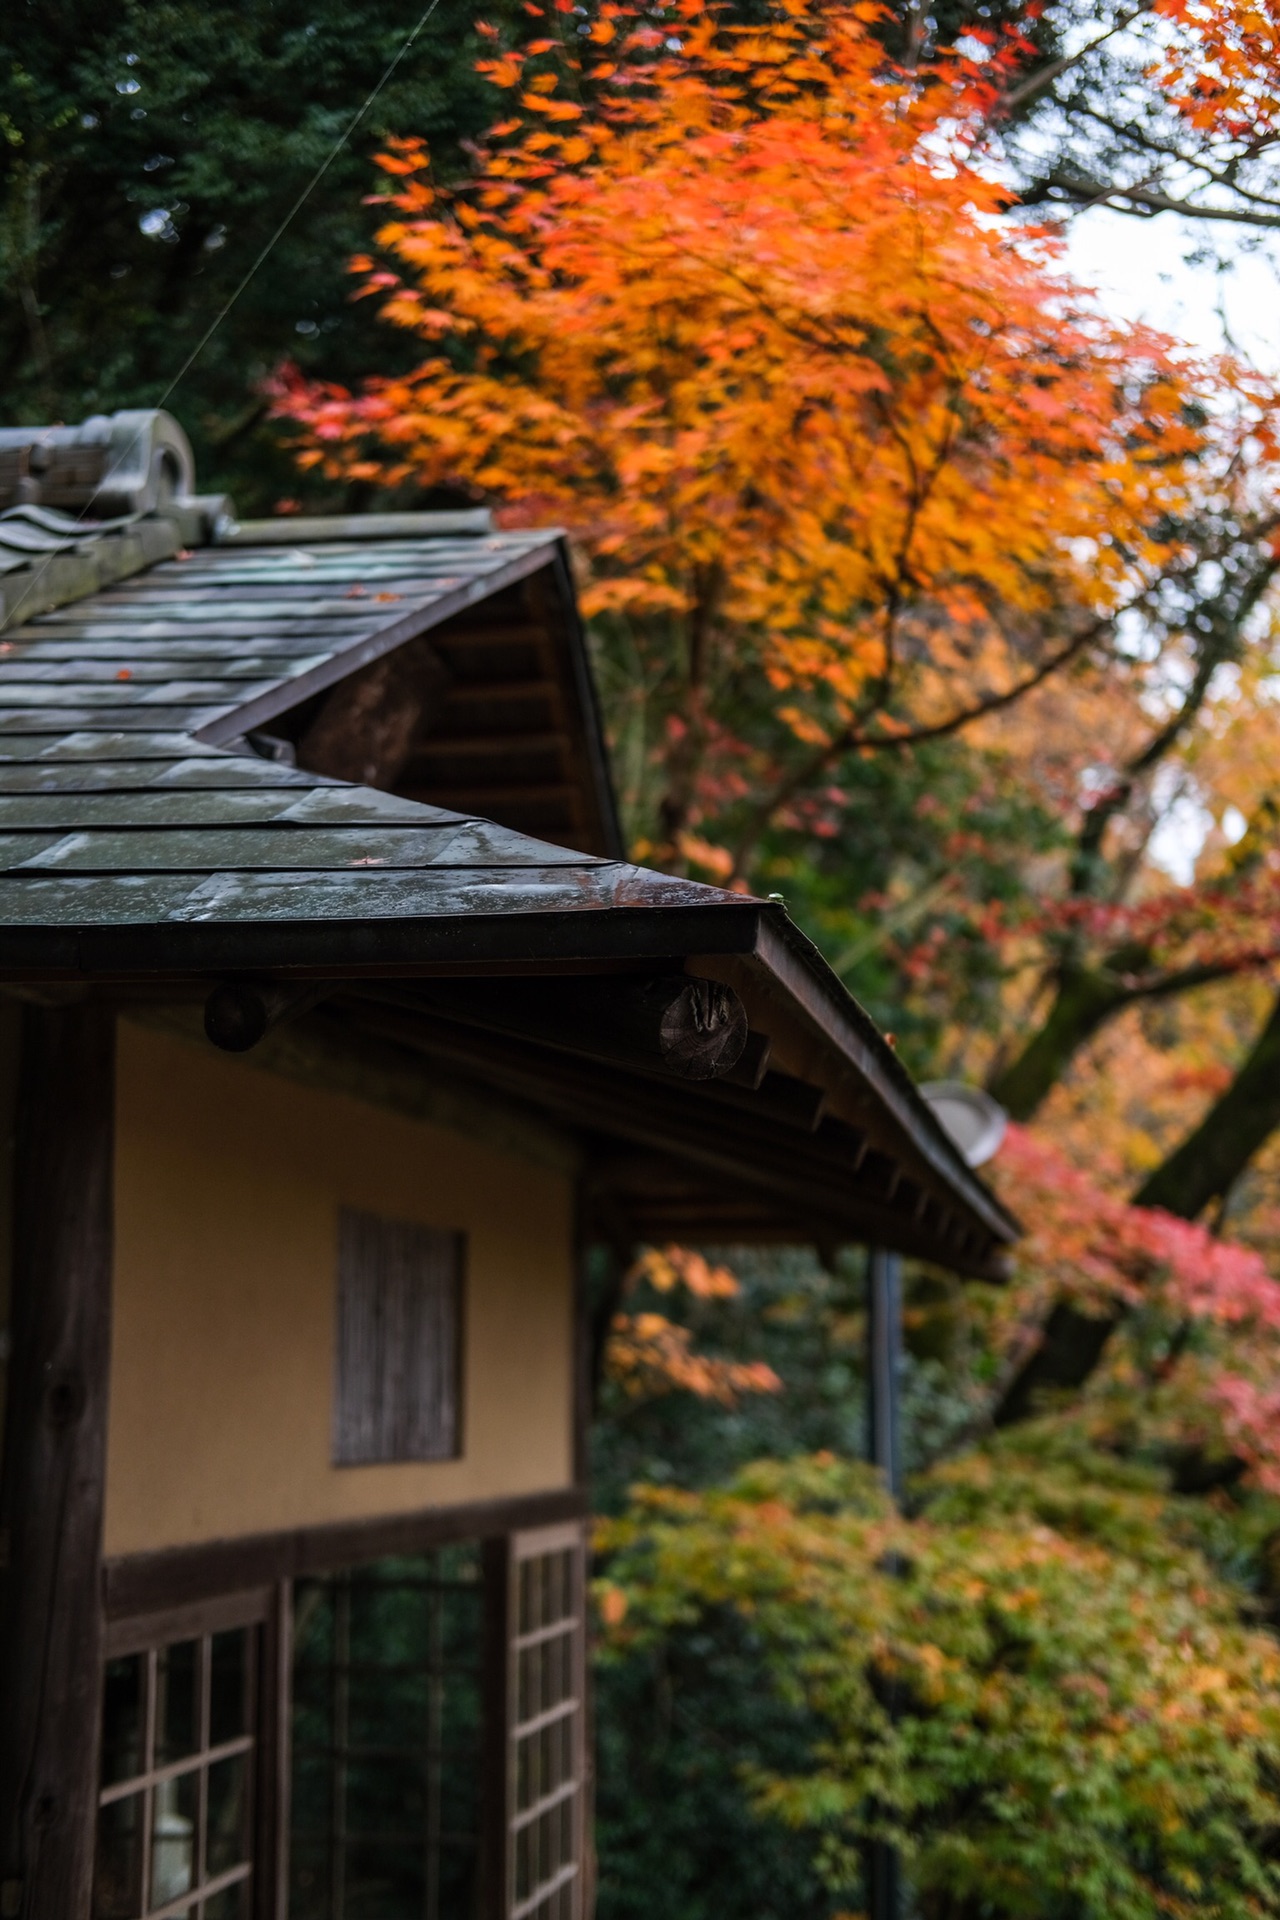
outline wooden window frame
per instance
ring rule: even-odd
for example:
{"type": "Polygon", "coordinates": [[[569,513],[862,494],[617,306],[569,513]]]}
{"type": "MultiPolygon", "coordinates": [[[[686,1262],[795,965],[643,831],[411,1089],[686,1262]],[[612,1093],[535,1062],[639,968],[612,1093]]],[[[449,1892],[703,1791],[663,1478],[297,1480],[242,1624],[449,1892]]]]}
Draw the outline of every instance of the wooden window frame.
{"type": "Polygon", "coordinates": [[[486,1544],[490,1615],[487,1662],[489,1683],[487,1779],[490,1785],[486,1848],[490,1869],[482,1908],[487,1920],[531,1920],[543,1904],[567,1888],[568,1896],[559,1909],[567,1920],[588,1920],[586,1824],[589,1795],[587,1759],[586,1573],[585,1524],[579,1519],[548,1526],[516,1530],[486,1544]],[[572,1827],[572,1858],[552,1878],[525,1892],[517,1894],[517,1836],[549,1811],[568,1802],[572,1827]],[[525,1809],[518,1807],[519,1744],[547,1725],[564,1720],[571,1724],[572,1755],[569,1778],[525,1809]],[[571,1554],[572,1605],[567,1613],[551,1623],[521,1631],[520,1568],[535,1558],[566,1551],[571,1554]],[[520,1654],[556,1637],[569,1639],[569,1690],[562,1701],[522,1718],[520,1696],[520,1654]]]}
{"type": "MultiPolygon", "coordinates": [[[[328,1573],[386,1556],[414,1554],[455,1542],[480,1541],[484,1576],[483,1703],[484,1707],[481,1902],[482,1920],[503,1920],[506,1897],[508,1744],[507,1727],[512,1540],[561,1531],[582,1539],[590,1507],[584,1487],[579,1483],[545,1491],[134,1554],[107,1560],[103,1570],[110,1653],[123,1652],[140,1631],[188,1636],[202,1620],[222,1620],[252,1592],[256,1608],[264,1606],[259,1696],[258,1820],[255,1833],[254,1920],[283,1920],[287,1912],[292,1581],[305,1575],[328,1573]]],[[[584,1882],[583,1920],[590,1920],[590,1886],[584,1882]]],[[[590,1789],[588,1780],[581,1817],[585,1837],[590,1789]]]]}
{"type": "MultiPolygon", "coordinates": [[[[202,1744],[198,1753],[97,1789],[95,1810],[140,1792],[145,1793],[145,1824],[149,1832],[154,1789],[165,1780],[200,1771],[201,1819],[208,1767],[240,1753],[248,1753],[248,1863],[229,1870],[161,1908],[147,1911],[144,1920],[170,1920],[227,1887],[250,1878],[252,1920],[286,1920],[286,1885],[289,1632],[290,1598],[287,1582],[215,1595],[106,1621],[103,1662],[133,1655],[146,1655],[148,1714],[154,1718],[157,1658],[162,1648],[191,1640],[204,1641],[201,1657],[207,1666],[211,1635],[239,1628],[251,1630],[251,1722],[248,1732],[213,1749],[202,1744]]],[[[147,1727],[147,1752],[153,1751],[154,1726],[147,1727]]],[[[144,1895],[151,1870],[144,1858],[144,1895]]],[[[207,1699],[207,1673],[202,1681],[202,1695],[207,1699]]]]}

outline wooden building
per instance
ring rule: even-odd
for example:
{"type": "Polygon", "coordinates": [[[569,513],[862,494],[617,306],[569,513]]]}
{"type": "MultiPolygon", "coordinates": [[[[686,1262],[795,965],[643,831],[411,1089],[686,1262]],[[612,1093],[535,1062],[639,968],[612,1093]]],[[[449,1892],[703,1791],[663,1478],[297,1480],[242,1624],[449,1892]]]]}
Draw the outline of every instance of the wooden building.
{"type": "Polygon", "coordinates": [[[7,1381],[0,1510],[0,1915],[6,1920],[465,1920],[582,1920],[587,1906],[583,1439],[592,1334],[582,1294],[583,1250],[655,1239],[876,1243],[980,1275],[996,1271],[1012,1224],[943,1135],[884,1041],[779,906],[643,870],[624,861],[566,555],[554,534],[495,532],[476,514],[234,524],[224,503],[196,498],[186,442],[167,417],[127,415],[52,434],[0,434],[0,1023],[7,1381]]]}

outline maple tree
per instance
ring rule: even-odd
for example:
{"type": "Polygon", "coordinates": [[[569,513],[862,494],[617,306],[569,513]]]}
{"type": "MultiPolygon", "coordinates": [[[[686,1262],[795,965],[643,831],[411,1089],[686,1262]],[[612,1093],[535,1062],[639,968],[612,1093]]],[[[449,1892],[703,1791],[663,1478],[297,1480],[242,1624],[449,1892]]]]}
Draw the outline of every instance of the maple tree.
{"type": "Polygon", "coordinates": [[[399,142],[381,161],[394,183],[378,238],[382,258],[356,264],[386,318],[425,341],[428,355],[409,376],[371,380],[355,393],[281,372],[275,407],[304,430],[303,465],[363,482],[449,484],[502,503],[510,520],[565,518],[588,568],[582,602],[597,635],[639,846],[653,857],[732,879],[751,870],[763,834],[778,820],[812,829],[841,804],[837,775],[852,754],[942,737],[1021,696],[1113,633],[1117,616],[1183,560],[1179,521],[1196,487],[1209,379],[1174,361],[1158,336],[1107,322],[1060,273],[1051,237],[1007,218],[1004,192],[970,152],[1016,47],[950,61],[928,86],[888,63],[867,9],[786,10],[748,30],[689,0],[657,27],[649,15],[606,5],[566,52],[555,34],[495,53],[488,72],[515,100],[461,186],[435,185],[420,142],[399,142]]]}
{"type": "Polygon", "coordinates": [[[1237,1598],[1190,1541],[1191,1524],[1150,1473],[1110,1461],[1070,1436],[1044,1433],[1035,1444],[997,1445],[928,1477],[917,1517],[904,1521],[860,1469],[821,1455],[784,1464],[757,1462],[724,1487],[702,1495],[651,1487],[599,1535],[609,1559],[596,1591],[615,1661],[640,1663],[687,1640],[704,1642],[716,1616],[738,1615],[758,1650],[756,1686],[811,1716],[812,1744],[799,1764],[745,1766],[743,1786],[762,1816],[806,1832],[835,1900],[858,1897],[860,1843],[886,1837],[902,1848],[925,1920],[1076,1914],[1083,1920],[1168,1920],[1197,1910],[1241,1919],[1280,1912],[1280,1883],[1267,1839],[1280,1812],[1273,1786],[1280,1749],[1280,1655],[1271,1636],[1240,1624],[1237,1598]]]}
{"type": "MultiPolygon", "coordinates": [[[[684,1389],[732,1408],[743,1393],[780,1391],[781,1382],[776,1372],[763,1361],[740,1361],[712,1356],[695,1348],[691,1329],[653,1310],[619,1311],[612,1316],[605,1356],[608,1373],[630,1399],[684,1389]]],[[[661,1295],[681,1287],[697,1300],[735,1300],[741,1291],[735,1275],[723,1264],[713,1265],[698,1251],[672,1245],[662,1249],[644,1248],[623,1283],[627,1294],[646,1284],[661,1295]]]]}
{"type": "Polygon", "coordinates": [[[1165,1452],[1203,1485],[1211,1484],[1210,1460],[1227,1479],[1244,1467],[1261,1488],[1280,1494],[1280,1289],[1259,1253],[1158,1208],[1132,1205],[1107,1193],[1046,1141],[1012,1126],[997,1164],[997,1180],[1025,1211],[1030,1227],[1018,1257],[1022,1280],[1001,1306],[1001,1389],[993,1413],[999,1424],[1033,1413],[1038,1390],[1076,1388],[1088,1381],[1101,1411],[1118,1404],[1131,1428],[1143,1396],[1165,1452]],[[1115,1331],[1138,1316],[1137,1343],[1116,1343],[1115,1331]]]}
{"type": "MultiPolygon", "coordinates": [[[[736,1763],[716,1784],[715,1817],[733,1823],[732,1795],[754,1811],[763,1888],[772,1860],[806,1913],[845,1911],[860,1898],[862,1843],[885,1838],[901,1849],[925,1920],[970,1920],[970,1916],[1259,1915],[1280,1911],[1280,1886],[1270,1844],[1280,1721],[1280,1658],[1273,1635],[1280,1484],[1280,1287],[1257,1254],[1184,1221],[1109,1196],[1048,1143],[1014,1126],[993,1168],[1029,1223],[1008,1289],[971,1288],[969,1368],[1018,1424],[958,1453],[952,1440],[911,1479],[907,1516],[895,1511],[869,1471],[831,1453],[754,1462],[699,1488],[641,1484],[598,1529],[606,1753],[604,1841],[641,1859],[645,1847],[622,1821],[619,1768],[665,1768],[649,1781],[646,1819],[670,1846],[683,1829],[662,1796],[690,1797],[688,1819],[707,1818],[706,1742],[731,1737],[736,1763]],[[1069,1410],[1030,1420],[1009,1398],[1055,1301],[1107,1330],[1086,1394],[1069,1410]],[[718,1702],[726,1683],[753,1701],[749,1722],[718,1702]],[[652,1697],[677,1686],[649,1735],[652,1697]]],[[[731,1307],[737,1288],[703,1256],[649,1250],[636,1272],[673,1302],[690,1261],[690,1299],[731,1307]]],[[[908,1332],[917,1345],[939,1305],[917,1284],[909,1297],[908,1332]]],[[[708,1398],[708,1385],[689,1375],[667,1382],[708,1398]]],[[[632,1911],[616,1882],[606,1910],[632,1911]]]]}

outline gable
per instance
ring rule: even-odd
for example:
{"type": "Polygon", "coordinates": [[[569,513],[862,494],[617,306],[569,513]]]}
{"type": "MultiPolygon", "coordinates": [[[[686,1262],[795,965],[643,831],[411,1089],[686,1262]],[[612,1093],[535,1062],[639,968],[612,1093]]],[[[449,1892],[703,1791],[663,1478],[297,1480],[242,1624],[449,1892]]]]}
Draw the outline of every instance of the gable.
{"type": "Polygon", "coordinates": [[[210,745],[240,747],[433,805],[461,809],[586,853],[618,857],[620,835],[565,545],[554,533],[493,533],[484,514],[372,516],[383,537],[349,538],[350,521],[300,523],[298,542],[279,541],[280,522],[222,526],[212,544],[175,550],[153,532],[149,546],[132,527],[97,531],[29,508],[0,517],[0,539],[15,541],[5,599],[20,614],[38,603],[56,565],[70,598],[7,627],[0,648],[0,733],[32,735],[112,726],[131,732],[182,732],[210,745]],[[97,586],[113,567],[133,569],[112,585],[97,586]]]}

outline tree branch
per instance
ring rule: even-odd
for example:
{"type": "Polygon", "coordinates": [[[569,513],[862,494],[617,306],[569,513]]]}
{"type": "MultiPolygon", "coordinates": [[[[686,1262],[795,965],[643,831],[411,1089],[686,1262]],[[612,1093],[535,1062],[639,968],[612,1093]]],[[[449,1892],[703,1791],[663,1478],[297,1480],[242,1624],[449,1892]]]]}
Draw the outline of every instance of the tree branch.
{"type": "Polygon", "coordinates": [[[1123,15],[1105,32],[1073,54],[1061,56],[1030,76],[1018,86],[1005,93],[1000,103],[1005,112],[1012,112],[1066,72],[1083,61],[1094,51],[1150,9],[1149,0],[1145,0],[1143,4],[1123,15]]]}
{"type": "Polygon", "coordinates": [[[777,784],[773,792],[750,815],[735,852],[734,876],[739,875],[759,839],[778,811],[803,791],[845,753],[868,751],[900,751],[950,737],[969,725],[1015,704],[1076,658],[1114,624],[1114,615],[1099,616],[1016,685],[998,694],[988,695],[955,712],[945,720],[893,734],[859,732],[853,727],[845,728],[777,784]]]}
{"type": "Polygon", "coordinates": [[[1280,228],[1280,210],[1274,214],[1255,212],[1242,208],[1235,209],[1208,207],[1164,193],[1144,183],[1129,186],[1065,178],[1055,172],[1040,187],[1022,195],[1022,205],[1034,205],[1054,197],[1054,192],[1082,207],[1111,204],[1115,210],[1146,218],[1165,211],[1174,212],[1192,219],[1245,225],[1270,230],[1280,228]]]}

